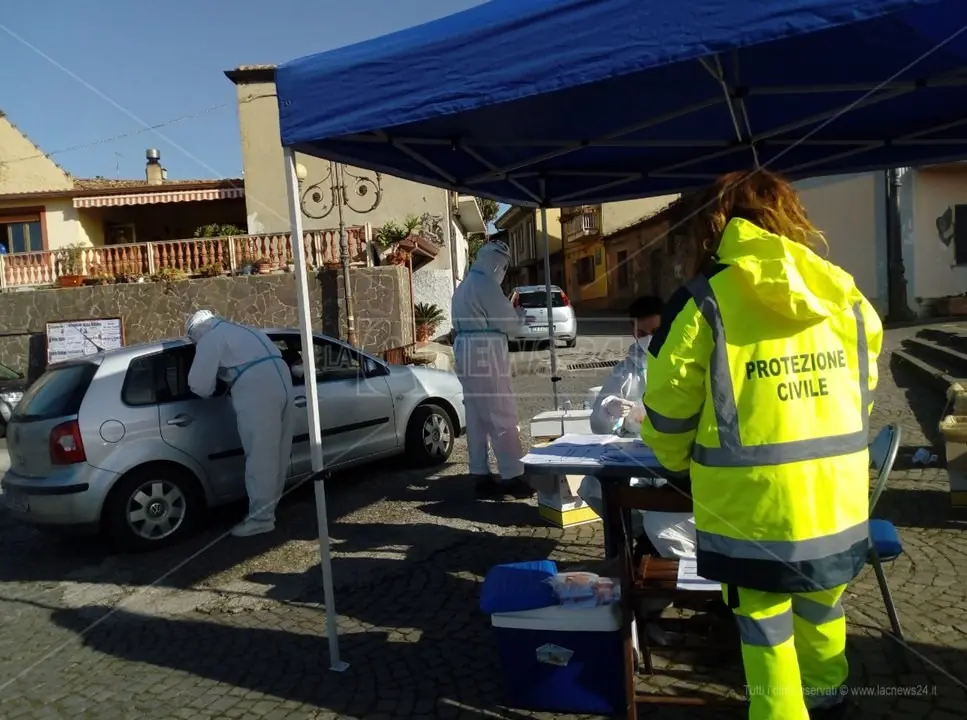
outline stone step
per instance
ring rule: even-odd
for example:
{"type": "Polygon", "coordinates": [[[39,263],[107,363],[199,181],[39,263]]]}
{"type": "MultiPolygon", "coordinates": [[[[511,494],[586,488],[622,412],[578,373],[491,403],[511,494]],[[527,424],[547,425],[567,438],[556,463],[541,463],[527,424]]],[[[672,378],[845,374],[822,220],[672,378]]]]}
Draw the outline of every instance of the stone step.
{"type": "Polygon", "coordinates": [[[933,366],[944,370],[950,374],[960,377],[967,376],[967,353],[961,351],[952,343],[927,339],[919,336],[903,341],[903,350],[921,359],[933,366]]]}
{"type": "Polygon", "coordinates": [[[953,384],[958,382],[965,384],[967,380],[961,380],[957,377],[947,372],[945,368],[938,367],[912,354],[906,350],[893,350],[892,355],[893,361],[901,363],[914,373],[916,377],[928,387],[938,392],[946,394],[948,388],[953,384]]]}
{"type": "Polygon", "coordinates": [[[967,352],[967,329],[962,325],[944,324],[926,328],[917,333],[916,337],[928,341],[963,352],[967,352]]]}

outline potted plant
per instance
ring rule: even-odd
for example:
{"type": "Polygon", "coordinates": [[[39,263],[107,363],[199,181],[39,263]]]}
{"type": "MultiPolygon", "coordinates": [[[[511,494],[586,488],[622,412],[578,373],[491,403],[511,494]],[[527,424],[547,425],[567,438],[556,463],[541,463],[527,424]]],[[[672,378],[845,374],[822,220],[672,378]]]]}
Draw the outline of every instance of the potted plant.
{"type": "Polygon", "coordinates": [[[84,285],[100,286],[110,284],[114,282],[114,276],[108,272],[104,265],[95,262],[88,267],[88,274],[84,281],[84,285]]]}
{"type": "Polygon", "coordinates": [[[161,267],[155,274],[151,276],[151,281],[159,282],[170,283],[187,279],[187,274],[183,271],[179,269],[170,267],[161,267]]]}
{"type": "Polygon", "coordinates": [[[444,314],[440,307],[434,304],[424,303],[416,303],[414,306],[414,313],[416,328],[416,338],[417,342],[426,342],[430,340],[437,329],[444,319],[444,314]]]}
{"type": "Polygon", "coordinates": [[[213,223],[195,228],[194,237],[199,238],[211,238],[226,237],[241,236],[246,233],[233,224],[223,224],[213,223]]]}
{"type": "Polygon", "coordinates": [[[387,263],[395,265],[407,265],[409,258],[409,253],[399,247],[395,247],[386,257],[387,263]]]}
{"type": "Polygon", "coordinates": [[[198,268],[198,275],[203,278],[211,278],[220,276],[223,272],[223,267],[221,263],[217,262],[213,262],[198,268]]]}
{"type": "Polygon", "coordinates": [[[408,216],[402,223],[391,220],[376,230],[373,236],[374,242],[381,248],[380,253],[381,257],[390,256],[396,249],[397,244],[406,239],[419,229],[421,222],[420,217],[408,216]]]}
{"type": "Polygon", "coordinates": [[[255,266],[257,261],[257,256],[253,256],[251,244],[245,241],[238,248],[236,259],[235,273],[239,275],[252,275],[256,270],[255,266]]]}
{"type": "Polygon", "coordinates": [[[70,245],[63,249],[58,251],[56,257],[59,287],[77,287],[83,284],[84,280],[83,269],[83,252],[86,246],[78,243],[70,245]]]}
{"type": "Polygon", "coordinates": [[[273,263],[271,259],[265,256],[261,256],[254,262],[255,270],[259,274],[270,274],[275,268],[275,263],[273,263]]]}

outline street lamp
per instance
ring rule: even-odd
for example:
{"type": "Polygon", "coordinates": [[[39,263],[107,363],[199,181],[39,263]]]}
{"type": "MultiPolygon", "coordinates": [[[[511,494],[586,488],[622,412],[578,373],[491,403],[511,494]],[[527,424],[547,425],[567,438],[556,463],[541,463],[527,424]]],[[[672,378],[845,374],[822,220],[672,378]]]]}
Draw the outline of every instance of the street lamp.
{"type": "Polygon", "coordinates": [[[903,258],[902,217],[900,202],[902,179],[908,170],[907,168],[891,168],[886,171],[887,216],[888,309],[887,319],[892,322],[899,322],[911,319],[913,314],[908,304],[907,283],[903,258]]]}
{"type": "Polygon", "coordinates": [[[344,217],[344,208],[348,207],[357,214],[371,213],[380,203],[382,197],[381,174],[376,172],[373,177],[353,173],[340,163],[329,161],[327,171],[319,181],[304,188],[308,173],[304,165],[296,164],[296,174],[299,186],[301,211],[307,217],[318,220],[327,217],[336,207],[338,218],[340,257],[344,285],[347,319],[347,338],[350,345],[357,345],[353,296],[350,278],[350,259],[347,232],[344,217]],[[352,185],[352,194],[347,190],[346,179],[347,175],[352,185]]]}

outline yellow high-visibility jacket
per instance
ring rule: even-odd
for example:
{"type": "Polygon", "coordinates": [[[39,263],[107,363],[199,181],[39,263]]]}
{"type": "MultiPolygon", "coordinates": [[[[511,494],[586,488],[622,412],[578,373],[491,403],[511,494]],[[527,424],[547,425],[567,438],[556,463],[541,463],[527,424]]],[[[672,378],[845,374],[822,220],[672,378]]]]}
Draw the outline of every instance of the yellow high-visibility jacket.
{"type": "Polygon", "coordinates": [[[642,436],[670,477],[690,476],[698,541],[698,573],[711,580],[771,592],[804,592],[830,588],[851,581],[863,566],[868,553],[869,420],[883,335],[881,321],[850,275],[802,245],[770,233],[743,219],[732,219],[722,235],[716,268],[690,281],[669,300],[662,324],[650,345],[642,436]]]}

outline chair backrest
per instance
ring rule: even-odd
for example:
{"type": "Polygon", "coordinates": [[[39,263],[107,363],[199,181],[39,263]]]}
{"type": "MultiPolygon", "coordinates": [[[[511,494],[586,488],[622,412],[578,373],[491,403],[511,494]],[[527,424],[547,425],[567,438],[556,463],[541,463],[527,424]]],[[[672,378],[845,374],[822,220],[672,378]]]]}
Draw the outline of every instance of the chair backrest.
{"type": "Polygon", "coordinates": [[[894,463],[900,445],[901,431],[898,425],[891,423],[883,428],[869,446],[870,462],[870,467],[878,472],[870,498],[870,513],[872,514],[876,504],[884,490],[894,463]]]}

